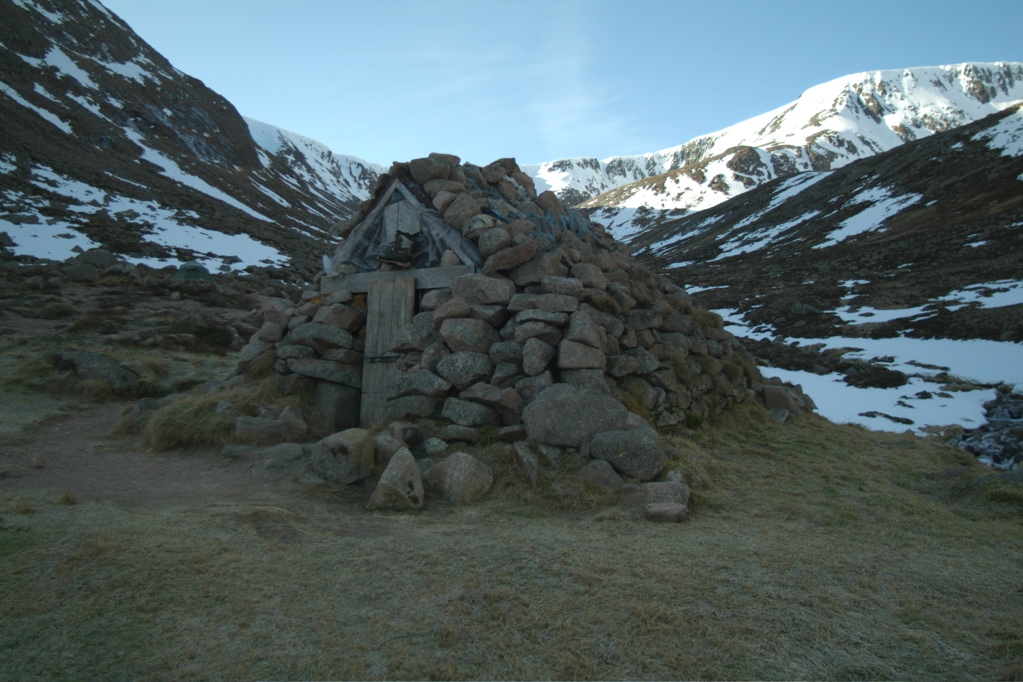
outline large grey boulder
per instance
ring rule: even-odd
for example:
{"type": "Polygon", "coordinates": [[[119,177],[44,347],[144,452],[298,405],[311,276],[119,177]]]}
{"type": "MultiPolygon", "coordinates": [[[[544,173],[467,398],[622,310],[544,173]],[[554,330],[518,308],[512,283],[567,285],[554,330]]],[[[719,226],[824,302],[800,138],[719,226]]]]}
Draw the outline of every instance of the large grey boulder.
{"type": "Polygon", "coordinates": [[[427,470],[424,479],[428,491],[439,495],[452,504],[469,504],[483,497],[490,489],[493,483],[493,474],[489,467],[465,452],[455,452],[441,462],[427,470]]]}
{"type": "Polygon", "coordinates": [[[328,436],[313,445],[309,467],[314,473],[329,481],[342,484],[350,484],[361,480],[368,476],[374,464],[374,445],[367,430],[359,428],[352,428],[328,436]]]}
{"type": "Polygon", "coordinates": [[[628,412],[621,403],[607,395],[589,388],[564,384],[555,384],[539,394],[523,411],[523,418],[529,439],[547,444],[578,447],[601,432],[619,430],[625,428],[628,412]]]}
{"type": "Polygon", "coordinates": [[[369,510],[389,509],[393,510],[422,509],[424,498],[424,489],[420,469],[408,448],[401,448],[394,453],[385,469],[367,506],[369,510]]]}
{"type": "Polygon", "coordinates": [[[652,430],[619,430],[596,433],[590,444],[590,454],[592,458],[607,461],[619,474],[645,481],[652,480],[662,471],[664,462],[664,454],[655,434],[652,430]]]}
{"type": "Polygon", "coordinates": [[[140,379],[140,375],[124,367],[105,355],[89,351],[68,351],[51,356],[52,361],[57,369],[61,371],[73,371],[80,381],[97,381],[107,384],[113,390],[125,389],[140,379]]]}

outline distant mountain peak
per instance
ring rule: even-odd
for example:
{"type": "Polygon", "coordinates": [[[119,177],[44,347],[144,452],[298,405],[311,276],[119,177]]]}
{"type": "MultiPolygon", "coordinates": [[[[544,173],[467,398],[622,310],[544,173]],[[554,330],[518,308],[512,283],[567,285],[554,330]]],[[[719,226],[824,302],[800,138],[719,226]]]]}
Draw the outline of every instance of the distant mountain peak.
{"type": "Polygon", "coordinates": [[[1023,64],[1016,62],[972,63],[872,71],[845,76],[807,89],[796,101],[724,129],[657,152],[604,159],[566,159],[523,167],[536,181],[538,189],[551,189],[565,201],[587,207],[620,238],[625,238],[643,226],[642,219],[657,211],[688,212],[709,208],[771,180],[800,172],[830,170],[893,148],[901,144],[975,121],[1023,99],[1023,64]]]}

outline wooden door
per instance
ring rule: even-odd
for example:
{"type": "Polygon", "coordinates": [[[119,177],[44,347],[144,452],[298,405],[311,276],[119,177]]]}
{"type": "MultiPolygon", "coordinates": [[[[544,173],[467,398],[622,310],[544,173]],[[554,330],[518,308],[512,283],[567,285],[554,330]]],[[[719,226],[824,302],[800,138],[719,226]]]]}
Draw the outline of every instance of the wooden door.
{"type": "Polygon", "coordinates": [[[367,303],[366,338],[360,416],[360,426],[365,429],[372,426],[383,417],[384,402],[390,387],[399,374],[395,361],[399,355],[391,353],[408,324],[412,321],[415,303],[415,277],[408,275],[370,282],[368,290],[367,303]]]}

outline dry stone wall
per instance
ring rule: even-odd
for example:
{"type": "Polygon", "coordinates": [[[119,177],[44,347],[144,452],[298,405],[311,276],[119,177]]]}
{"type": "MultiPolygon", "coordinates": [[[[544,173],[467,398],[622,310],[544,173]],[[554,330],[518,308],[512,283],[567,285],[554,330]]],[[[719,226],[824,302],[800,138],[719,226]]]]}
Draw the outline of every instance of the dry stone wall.
{"type": "MultiPolygon", "coordinates": [[[[651,460],[656,444],[624,435],[640,429],[627,413],[640,414],[653,426],[695,425],[735,403],[749,399],[763,382],[750,355],[722,328],[720,317],[694,306],[683,289],[643,267],[583,212],[566,208],[552,192],[536,193],[532,180],[509,158],[483,167],[462,163],[452,155],[434,154],[427,158],[395,164],[377,184],[377,196],[393,178],[401,178],[432,204],[451,226],[477,245],[486,262],[475,273],[457,277],[447,287],[421,292],[415,317],[392,352],[402,373],[389,389],[386,410],[395,419],[439,417],[468,430],[493,426],[508,440],[527,438],[538,442],[611,453],[624,441],[651,460]],[[530,410],[545,394],[560,397],[546,408],[530,410]],[[579,425],[589,419],[599,423],[591,430],[579,425]]],[[[322,277],[299,306],[266,312],[265,323],[243,350],[240,370],[272,364],[284,392],[315,391],[317,411],[332,430],[357,426],[364,346],[365,298],[347,290],[321,290],[322,277]]],[[[618,471],[631,467],[644,478],[655,465],[612,463],[618,471]]],[[[457,255],[448,252],[444,265],[458,264],[457,255]]],[[[374,207],[371,199],[360,208],[363,216],[374,207]]],[[[352,267],[340,264],[342,272],[353,273],[352,267]]]]}

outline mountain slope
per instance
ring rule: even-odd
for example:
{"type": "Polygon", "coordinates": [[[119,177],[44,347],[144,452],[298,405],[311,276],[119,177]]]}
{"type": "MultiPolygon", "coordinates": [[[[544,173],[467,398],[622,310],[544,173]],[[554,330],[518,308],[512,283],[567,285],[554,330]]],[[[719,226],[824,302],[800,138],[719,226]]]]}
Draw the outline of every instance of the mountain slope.
{"type": "Polygon", "coordinates": [[[640,156],[616,157],[602,161],[594,159],[568,159],[523,168],[536,179],[538,189],[551,189],[569,201],[591,209],[594,219],[606,223],[618,238],[626,239],[632,232],[663,217],[660,211],[674,211],[667,217],[678,217],[686,212],[708,208],[770,180],[800,172],[830,170],[895,147],[987,116],[1023,97],[1023,63],[964,63],[959,65],[857,73],[808,89],[797,101],[712,134],[701,136],[683,145],[640,156]]]}
{"type": "Polygon", "coordinates": [[[696,296],[705,306],[743,311],[748,322],[771,332],[796,337],[911,335],[915,336],[1023,341],[1023,295],[1023,104],[976,122],[912,142],[832,171],[805,173],[771,182],[705,211],[674,219],[635,235],[630,246],[649,265],[672,272],[678,284],[714,288],[696,296]]]}
{"type": "Polygon", "coordinates": [[[102,245],[141,261],[215,260],[244,253],[243,259],[315,269],[331,224],[352,214],[382,169],[352,157],[337,156],[318,143],[259,122],[243,119],[228,101],[175,68],[103,6],[91,0],[0,0],[0,118],[0,231],[7,231],[16,243],[52,241],[59,234],[52,257],[58,257],[72,245],[102,245]]]}

